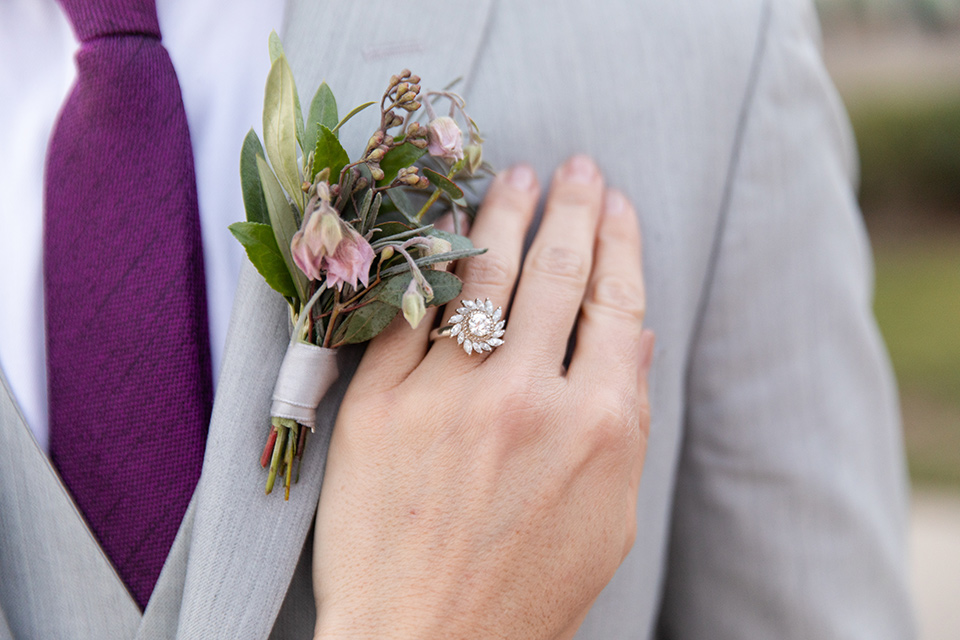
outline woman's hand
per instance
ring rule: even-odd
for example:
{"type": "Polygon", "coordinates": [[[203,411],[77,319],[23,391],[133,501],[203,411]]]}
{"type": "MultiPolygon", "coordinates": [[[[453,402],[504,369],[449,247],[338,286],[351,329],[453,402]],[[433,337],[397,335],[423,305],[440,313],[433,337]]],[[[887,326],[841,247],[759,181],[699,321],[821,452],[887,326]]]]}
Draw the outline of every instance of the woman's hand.
{"type": "MultiPolygon", "coordinates": [[[[521,165],[498,177],[491,186],[471,234],[474,244],[490,251],[459,263],[464,299],[489,298],[509,315],[504,344],[489,354],[466,355],[454,339],[428,340],[432,314],[413,332],[400,318],[370,345],[342,405],[332,438],[317,518],[313,583],[318,605],[317,638],[551,638],[572,636],[599,592],[606,585],[632,545],[636,524],[635,508],[649,425],[647,380],[654,337],[642,328],[645,304],[636,216],[622,194],[607,190],[593,162],[579,155],[557,170],[538,233],[520,272],[523,239],[533,218],[539,191],[533,171],[521,165]],[[568,369],[562,367],[569,337],[576,323],[576,346],[568,369]],[[505,308],[516,283],[513,306],[505,308]]],[[[460,305],[450,304],[445,319],[460,305]]]]}

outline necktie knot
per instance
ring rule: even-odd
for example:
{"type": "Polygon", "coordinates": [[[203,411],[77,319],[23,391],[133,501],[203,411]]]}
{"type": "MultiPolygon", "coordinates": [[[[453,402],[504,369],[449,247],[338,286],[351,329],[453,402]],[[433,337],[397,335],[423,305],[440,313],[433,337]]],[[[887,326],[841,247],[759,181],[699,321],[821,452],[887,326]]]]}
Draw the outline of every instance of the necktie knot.
{"type": "Polygon", "coordinates": [[[103,37],[121,35],[136,35],[160,37],[160,32],[156,9],[155,0],[59,0],[69,18],[79,40],[84,43],[103,37]]]}

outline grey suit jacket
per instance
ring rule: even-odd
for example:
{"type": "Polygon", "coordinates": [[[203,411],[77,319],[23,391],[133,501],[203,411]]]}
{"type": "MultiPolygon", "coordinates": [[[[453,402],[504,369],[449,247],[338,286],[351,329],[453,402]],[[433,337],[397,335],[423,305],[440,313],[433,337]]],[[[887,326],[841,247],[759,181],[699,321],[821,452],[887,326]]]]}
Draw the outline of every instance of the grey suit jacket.
{"type": "MultiPolygon", "coordinates": [[[[595,2],[515,0],[413,0],[403,3],[372,0],[352,3],[302,2],[289,6],[284,40],[303,95],[326,79],[346,109],[371,97],[391,74],[408,66],[436,88],[462,75],[461,89],[487,137],[487,159],[501,167],[520,161],[532,162],[546,182],[551,168],[571,153],[585,151],[597,157],[610,184],[626,191],[638,209],[644,234],[649,324],[659,335],[652,380],[653,425],[639,501],[637,543],[580,630],[579,638],[908,638],[913,634],[904,571],[905,487],[894,383],[870,312],[871,259],[854,198],[855,155],[848,124],[819,59],[816,18],[808,0],[599,0],[595,2]]],[[[272,387],[289,334],[283,304],[247,265],[241,278],[200,483],[152,598],[142,617],[96,544],[30,433],[6,385],[0,391],[0,638],[309,638],[315,615],[310,575],[310,533],[330,431],[356,352],[344,352],[344,377],[320,408],[320,425],[289,503],[262,493],[263,474],[258,464],[272,387]]],[[[361,117],[343,133],[347,148],[356,153],[367,127],[361,117]]]]}

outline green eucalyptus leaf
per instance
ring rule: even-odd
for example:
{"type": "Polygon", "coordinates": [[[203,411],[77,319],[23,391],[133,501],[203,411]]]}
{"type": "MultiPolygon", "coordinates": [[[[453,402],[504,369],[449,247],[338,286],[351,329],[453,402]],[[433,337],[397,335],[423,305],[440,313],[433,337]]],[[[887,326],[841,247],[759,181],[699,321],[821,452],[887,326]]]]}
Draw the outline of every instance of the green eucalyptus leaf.
{"type": "Polygon", "coordinates": [[[464,195],[462,189],[444,175],[429,168],[424,168],[422,172],[429,180],[432,184],[440,189],[454,200],[463,199],[464,195]]]}
{"type": "Polygon", "coordinates": [[[241,153],[240,164],[240,173],[243,201],[246,214],[246,220],[249,222],[269,224],[269,218],[256,160],[257,155],[263,156],[264,152],[257,134],[251,128],[244,140],[241,153]]]}
{"type": "Polygon", "coordinates": [[[407,195],[402,188],[395,187],[387,191],[387,193],[396,209],[410,222],[419,226],[419,222],[416,217],[419,209],[412,203],[407,195]]]}
{"type": "Polygon", "coordinates": [[[330,182],[335,185],[339,180],[340,172],[349,162],[349,158],[336,136],[324,125],[320,125],[317,140],[312,180],[321,171],[326,168],[330,168],[330,182]]]}
{"type": "Polygon", "coordinates": [[[275,235],[276,243],[295,285],[297,294],[302,304],[307,301],[308,280],[293,261],[291,250],[291,241],[297,230],[295,212],[284,194],[279,181],[262,156],[256,156],[257,163],[266,201],[271,226],[275,235]]]}
{"type": "Polygon", "coordinates": [[[370,101],[357,106],[346,115],[333,127],[332,131],[337,134],[340,128],[353,117],[362,111],[375,103],[376,102],[370,101]]]}
{"type": "Polygon", "coordinates": [[[270,161],[282,186],[294,201],[299,211],[303,209],[303,194],[300,187],[301,181],[297,157],[296,91],[292,73],[285,57],[280,55],[274,62],[269,73],[265,90],[263,122],[264,146],[270,161]]]}
{"type": "Polygon", "coordinates": [[[390,149],[385,155],[380,163],[380,167],[384,172],[384,179],[377,181],[377,186],[384,186],[391,183],[397,176],[400,169],[411,166],[425,154],[427,150],[421,149],[409,143],[404,143],[390,149]]]}
{"type": "MultiPolygon", "coordinates": [[[[440,254],[422,257],[414,260],[414,262],[419,268],[440,262],[446,262],[471,257],[485,253],[488,250],[484,248],[458,251],[452,251],[440,254]]],[[[380,277],[385,277],[409,271],[410,267],[405,261],[396,265],[383,270],[380,277]]]]}
{"type": "Polygon", "coordinates": [[[379,301],[373,301],[350,313],[347,318],[338,328],[333,340],[334,346],[366,342],[372,339],[384,330],[399,312],[398,308],[379,301]]]}
{"type": "MultiPolygon", "coordinates": [[[[434,293],[433,299],[428,302],[426,306],[437,306],[445,304],[459,295],[462,289],[462,281],[455,275],[450,272],[426,269],[422,271],[424,277],[430,284],[434,293]]],[[[393,276],[377,287],[373,292],[378,300],[398,308],[402,306],[402,297],[413,278],[413,274],[408,272],[393,276]]]]}
{"type": "Polygon", "coordinates": [[[324,81],[317,90],[311,102],[308,117],[303,149],[310,150],[315,149],[320,124],[334,130],[337,125],[337,107],[334,93],[324,81]]]}
{"type": "Polygon", "coordinates": [[[452,251],[461,251],[470,250],[475,247],[469,239],[461,235],[441,230],[435,228],[431,228],[426,233],[433,236],[446,240],[452,244],[452,251]]]}
{"type": "Polygon", "coordinates": [[[235,223],[229,226],[229,230],[243,246],[251,262],[262,276],[270,287],[286,297],[296,297],[298,292],[278,246],[274,232],[269,224],[248,221],[235,223]]]}

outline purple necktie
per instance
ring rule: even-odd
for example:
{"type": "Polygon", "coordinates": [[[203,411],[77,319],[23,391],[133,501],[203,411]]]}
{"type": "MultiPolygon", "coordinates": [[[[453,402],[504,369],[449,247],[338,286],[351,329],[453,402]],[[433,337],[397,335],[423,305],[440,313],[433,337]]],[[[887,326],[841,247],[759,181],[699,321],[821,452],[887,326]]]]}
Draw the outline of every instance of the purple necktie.
{"type": "Polygon", "coordinates": [[[161,42],[154,0],[60,0],[82,45],[76,56],[78,77],[51,138],[46,169],[44,262],[51,457],[97,538],[142,609],[147,604],[200,474],[212,397],[211,371],[201,239],[192,153],[187,123],[174,68],[161,42]]]}

